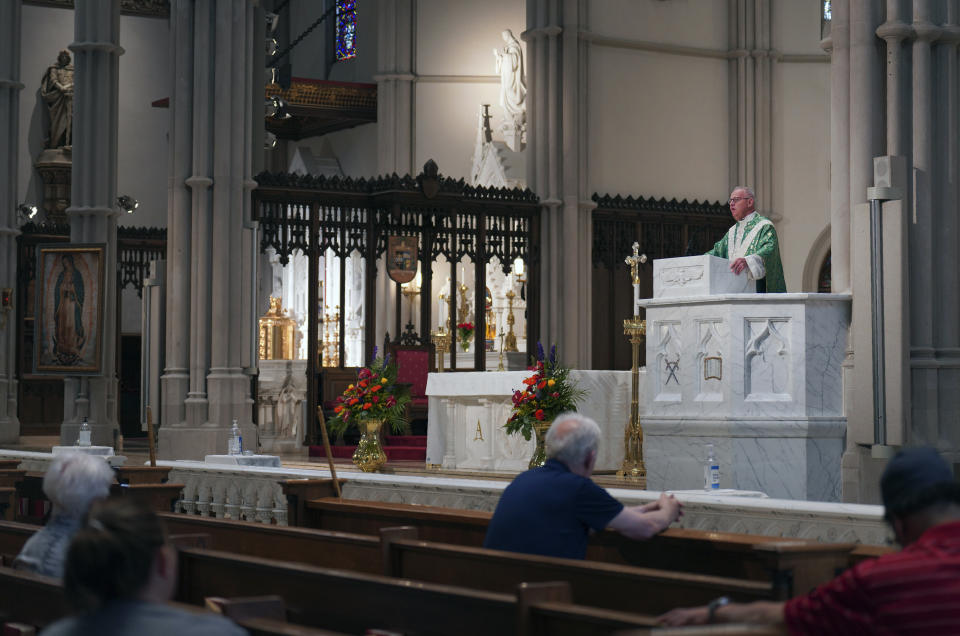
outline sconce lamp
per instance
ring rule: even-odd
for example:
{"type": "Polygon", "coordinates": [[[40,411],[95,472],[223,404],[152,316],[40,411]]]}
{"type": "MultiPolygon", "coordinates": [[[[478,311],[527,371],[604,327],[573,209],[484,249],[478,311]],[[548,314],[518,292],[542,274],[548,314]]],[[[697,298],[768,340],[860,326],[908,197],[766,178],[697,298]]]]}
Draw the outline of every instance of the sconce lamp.
{"type": "Polygon", "coordinates": [[[526,282],[525,273],[525,264],[522,258],[519,257],[514,260],[513,266],[513,270],[516,277],[517,282],[522,284],[526,282]]]}
{"type": "Polygon", "coordinates": [[[37,215],[38,211],[38,207],[34,205],[20,204],[17,209],[18,215],[23,223],[27,221],[31,220],[37,215]]]}
{"type": "Polygon", "coordinates": [[[139,201],[128,195],[122,195],[117,198],[116,203],[119,208],[128,214],[132,214],[139,206],[139,201]]]}

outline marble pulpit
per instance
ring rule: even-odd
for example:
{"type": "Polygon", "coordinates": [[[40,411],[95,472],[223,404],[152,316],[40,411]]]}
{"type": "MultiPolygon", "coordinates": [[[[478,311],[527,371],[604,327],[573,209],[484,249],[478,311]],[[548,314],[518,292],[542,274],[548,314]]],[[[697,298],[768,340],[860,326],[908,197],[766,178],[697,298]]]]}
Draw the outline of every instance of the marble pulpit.
{"type": "Polygon", "coordinates": [[[654,261],[655,298],[638,302],[646,308],[647,338],[646,344],[647,382],[640,406],[648,489],[677,490],[702,487],[706,443],[713,443],[720,463],[721,487],[764,492],[771,497],[823,501],[840,501],[842,456],[847,421],[843,415],[841,364],[844,360],[851,307],[849,294],[782,293],[776,294],[730,293],[747,287],[746,274],[732,275],[726,260],[707,255],[654,261]]]}
{"type": "MultiPolygon", "coordinates": [[[[517,472],[525,471],[535,446],[533,439],[527,441],[520,435],[509,435],[502,429],[511,412],[513,391],[523,388],[522,380],[531,375],[530,371],[506,372],[450,372],[429,374],[427,386],[428,404],[428,435],[426,465],[451,469],[464,469],[517,472]]],[[[571,370],[569,378],[587,393],[576,410],[598,422],[602,432],[596,470],[610,471],[618,469],[623,459],[624,428],[630,412],[630,371],[593,371],[571,370]]]]}

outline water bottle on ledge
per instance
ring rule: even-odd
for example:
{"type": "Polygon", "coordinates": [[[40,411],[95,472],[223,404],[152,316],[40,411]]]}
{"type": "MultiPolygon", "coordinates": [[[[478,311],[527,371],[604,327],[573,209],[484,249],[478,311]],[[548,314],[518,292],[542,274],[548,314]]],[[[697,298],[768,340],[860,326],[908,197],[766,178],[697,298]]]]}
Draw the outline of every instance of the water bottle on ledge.
{"type": "Polygon", "coordinates": [[[91,429],[87,417],[83,417],[78,433],[77,446],[87,447],[91,446],[91,429]]]}
{"type": "Polygon", "coordinates": [[[707,457],[704,466],[704,489],[707,491],[719,490],[720,473],[719,472],[719,463],[716,458],[713,444],[706,444],[706,451],[707,457]]]}
{"type": "Polygon", "coordinates": [[[234,417],[232,424],[228,441],[228,455],[242,455],[242,438],[240,429],[238,425],[238,420],[234,417]]]}

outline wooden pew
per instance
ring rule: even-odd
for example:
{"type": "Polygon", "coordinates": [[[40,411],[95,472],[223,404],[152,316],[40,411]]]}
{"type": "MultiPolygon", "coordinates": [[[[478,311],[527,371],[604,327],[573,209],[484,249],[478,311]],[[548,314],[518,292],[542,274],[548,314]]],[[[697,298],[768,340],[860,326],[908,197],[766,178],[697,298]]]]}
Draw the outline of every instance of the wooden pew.
{"type": "MultiPolygon", "coordinates": [[[[771,582],[775,585],[777,598],[789,598],[804,593],[829,580],[849,565],[854,544],[824,544],[816,541],[672,528],[647,541],[633,541],[613,531],[599,533],[590,539],[586,560],[771,582]]],[[[415,526],[421,540],[481,547],[491,513],[416,505],[323,498],[306,503],[304,519],[310,527],[363,534],[375,535],[381,528],[393,526],[415,526]]]]}
{"type": "Polygon", "coordinates": [[[36,525],[10,521],[2,521],[0,524],[0,554],[3,558],[4,562],[10,562],[20,551],[26,542],[38,529],[36,525]]]}
{"type": "MultiPolygon", "coordinates": [[[[290,622],[357,634],[373,628],[425,635],[539,634],[548,632],[521,631],[521,626],[537,621],[538,603],[532,602],[524,606],[524,616],[516,595],[471,590],[459,587],[417,582],[242,556],[222,552],[185,549],[180,551],[180,601],[197,604],[207,596],[245,596],[255,594],[277,594],[284,598],[290,622]]],[[[610,613],[562,602],[550,610],[571,634],[605,634],[617,629],[655,626],[653,617],[624,612],[610,613]]]]}
{"type": "Polygon", "coordinates": [[[198,533],[211,538],[210,547],[219,551],[263,558],[450,585],[510,594],[521,582],[564,580],[571,583],[574,602],[582,605],[654,613],[665,611],[681,603],[706,602],[725,594],[744,601],[775,598],[775,590],[769,582],[705,576],[629,566],[527,555],[433,542],[417,541],[414,528],[383,529],[383,542],[373,537],[330,531],[290,528],[181,515],[161,515],[170,532],[190,536],[198,533]],[[638,606],[635,597],[641,597],[646,605],[638,606]]]}
{"type": "Polygon", "coordinates": [[[163,520],[170,534],[207,534],[212,538],[212,549],[238,554],[374,574],[383,573],[381,543],[378,536],[373,536],[268,525],[233,520],[209,518],[190,515],[166,513],[157,515],[163,520]]]}
{"type": "MultiPolygon", "coordinates": [[[[54,579],[8,568],[0,567],[0,621],[21,623],[41,628],[68,614],[68,610],[62,585],[54,579]]],[[[236,620],[237,624],[245,628],[253,635],[273,636],[337,636],[341,633],[293,625],[277,620],[252,618],[236,620]]],[[[196,606],[174,603],[172,605],[184,611],[206,615],[211,613],[196,606]]]]}
{"type": "Polygon", "coordinates": [[[638,567],[523,554],[418,540],[409,537],[416,532],[413,528],[382,529],[384,573],[395,577],[453,585],[462,585],[477,589],[505,592],[513,589],[522,582],[564,581],[569,583],[574,603],[587,606],[657,615],[684,604],[695,605],[705,604],[724,594],[740,602],[775,599],[775,589],[770,582],[744,580],[638,567]]]}

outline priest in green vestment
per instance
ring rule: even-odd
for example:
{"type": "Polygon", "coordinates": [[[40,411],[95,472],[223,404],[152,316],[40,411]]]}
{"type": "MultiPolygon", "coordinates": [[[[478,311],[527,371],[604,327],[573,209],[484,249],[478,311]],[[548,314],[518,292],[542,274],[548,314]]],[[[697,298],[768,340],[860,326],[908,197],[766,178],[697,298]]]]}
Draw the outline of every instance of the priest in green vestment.
{"type": "Polygon", "coordinates": [[[739,186],[733,190],[728,201],[731,213],[736,222],[723,237],[707,254],[729,259],[731,272],[738,275],[746,269],[749,277],[757,281],[757,291],[763,293],[786,292],[777,234],[773,224],[768,218],[759,215],[755,210],[755,195],[749,187],[739,186]]]}

